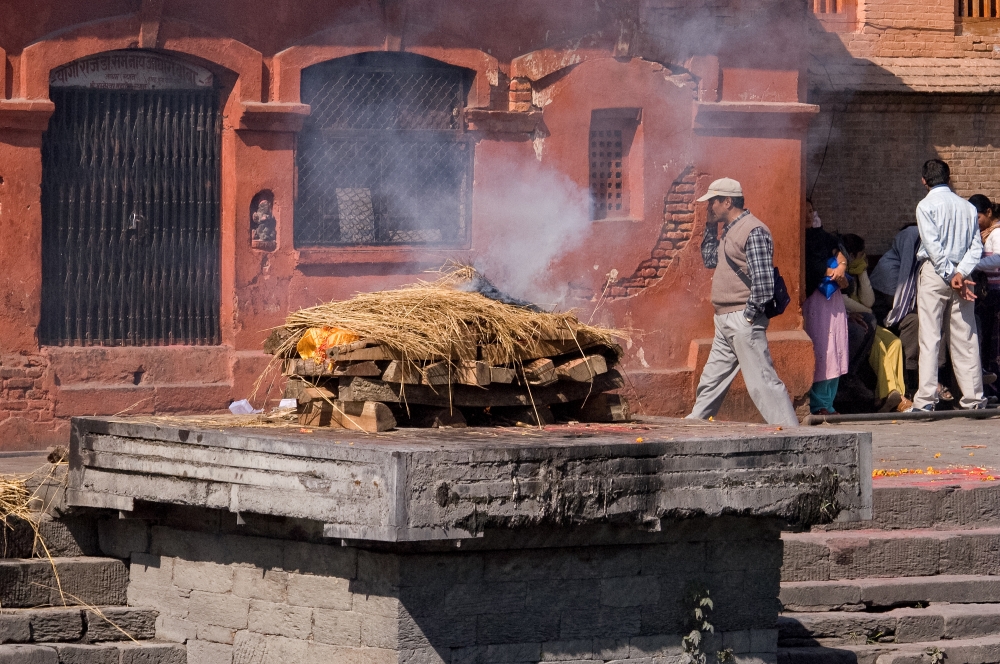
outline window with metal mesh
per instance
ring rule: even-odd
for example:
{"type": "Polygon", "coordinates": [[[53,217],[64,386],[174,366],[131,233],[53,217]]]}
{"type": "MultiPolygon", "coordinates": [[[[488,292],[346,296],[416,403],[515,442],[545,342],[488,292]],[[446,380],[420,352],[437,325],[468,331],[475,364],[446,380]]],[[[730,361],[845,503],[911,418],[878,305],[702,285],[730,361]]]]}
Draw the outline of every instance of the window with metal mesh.
{"type": "Polygon", "coordinates": [[[593,205],[594,219],[626,217],[630,214],[629,200],[628,163],[629,153],[637,125],[638,109],[602,109],[593,111],[590,125],[589,144],[590,187],[593,205]]]}
{"type": "Polygon", "coordinates": [[[472,148],[463,126],[462,113],[471,80],[468,70],[411,54],[378,52],[338,59],[310,67],[302,71],[301,98],[311,106],[311,114],[299,136],[297,153],[298,189],[295,211],[295,241],[297,246],[394,245],[409,244],[455,246],[467,244],[471,194],[472,148]]]}

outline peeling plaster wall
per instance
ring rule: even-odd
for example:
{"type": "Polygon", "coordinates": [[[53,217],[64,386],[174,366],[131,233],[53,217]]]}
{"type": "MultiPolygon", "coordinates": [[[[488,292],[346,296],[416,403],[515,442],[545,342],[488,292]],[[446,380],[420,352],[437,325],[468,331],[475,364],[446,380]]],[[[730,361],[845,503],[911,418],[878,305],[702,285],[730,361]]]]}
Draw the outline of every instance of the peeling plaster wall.
{"type": "MultiPolygon", "coordinates": [[[[470,259],[494,250],[489,244],[503,216],[477,203],[487,191],[501,191],[512,175],[511,163],[531,163],[556,170],[585,191],[588,186],[586,144],[591,110],[626,106],[642,108],[642,150],[635,176],[637,205],[630,219],[593,223],[568,253],[547,267],[549,278],[586,317],[608,325],[633,328],[645,333],[626,358],[641,413],[682,414],[693,398],[699,345],[711,337],[710,273],[701,266],[697,248],[704,223],[703,212],[670,208],[690,204],[692,182],[675,183],[690,166],[697,175],[696,190],[724,174],[743,181],[752,210],[770,226],[779,247],[778,262],[794,292],[799,281],[804,127],[790,119],[801,99],[803,47],[807,30],[803,8],[774,0],[592,2],[576,0],[554,12],[547,5],[518,0],[496,10],[440,0],[274,5],[255,0],[206,5],[187,0],[162,6],[113,0],[73,5],[44,1],[7,11],[0,27],[0,53],[5,61],[0,101],[0,253],[9,267],[0,278],[0,296],[6,307],[0,326],[0,349],[4,367],[42,369],[42,391],[10,387],[0,410],[0,450],[39,447],[61,439],[67,415],[127,412],[201,412],[223,410],[232,399],[246,398],[269,359],[258,350],[270,327],[280,324],[288,311],[364,291],[406,284],[449,259],[470,259]],[[49,68],[95,52],[140,46],[159,49],[210,68],[221,83],[225,118],[222,142],[222,346],[211,351],[210,371],[200,371],[206,355],[182,347],[50,349],[39,347],[36,335],[40,309],[40,141],[52,108],[46,97],[49,68]],[[293,246],[296,140],[307,109],[298,104],[298,71],[309,64],[359,52],[385,49],[417,52],[475,71],[468,124],[475,138],[472,238],[469,248],[425,251],[406,248],[312,250],[293,246]],[[250,248],[249,202],[262,190],[274,192],[277,241],[273,252],[250,248]],[[750,106],[705,123],[697,105],[721,102],[788,104],[788,108],[761,124],[750,106]],[[88,365],[107,363],[109,377],[77,379],[52,366],[57,355],[88,365]],[[600,299],[612,269],[621,279],[642,278],[643,289],[612,301],[600,299]]],[[[775,321],[774,351],[792,393],[805,393],[810,372],[799,313],[792,311],[775,321]]],[[[744,419],[756,416],[735,393],[727,412],[744,419]]],[[[266,381],[267,399],[279,398],[280,381],[266,381]]]]}

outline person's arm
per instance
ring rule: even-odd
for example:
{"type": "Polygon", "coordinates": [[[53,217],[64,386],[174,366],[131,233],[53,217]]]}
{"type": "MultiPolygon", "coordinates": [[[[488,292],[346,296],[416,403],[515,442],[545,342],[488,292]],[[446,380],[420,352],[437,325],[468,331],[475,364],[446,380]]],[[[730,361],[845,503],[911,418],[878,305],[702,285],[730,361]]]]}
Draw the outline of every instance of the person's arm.
{"type": "Polygon", "coordinates": [[[875,301],[875,295],[867,272],[861,272],[858,276],[858,289],[857,293],[859,302],[870,310],[875,301]]]}
{"type": "Polygon", "coordinates": [[[707,223],[704,235],[701,245],[701,253],[705,267],[709,269],[716,269],[718,262],[718,252],[720,244],[718,236],[718,224],[714,223],[707,223]]]}
{"type": "Polygon", "coordinates": [[[940,237],[940,230],[933,216],[925,205],[917,205],[916,214],[917,224],[922,245],[937,274],[946,281],[950,281],[955,272],[955,265],[948,259],[940,237]]]}
{"type": "Polygon", "coordinates": [[[842,298],[846,309],[848,313],[872,313],[872,310],[868,307],[852,298],[845,293],[841,293],[842,298]]]}
{"type": "Polygon", "coordinates": [[[848,263],[846,257],[843,252],[838,250],[835,254],[837,264],[837,268],[828,268],[825,275],[829,277],[842,289],[846,288],[849,284],[847,273],[847,269],[848,263]]]}
{"type": "Polygon", "coordinates": [[[985,254],[985,251],[984,254],[977,265],[976,269],[985,272],[991,272],[1000,268],[1000,253],[985,254]]]}
{"type": "Polygon", "coordinates": [[[773,242],[770,235],[765,229],[758,227],[750,232],[746,241],[745,250],[750,281],[750,297],[745,308],[744,315],[748,322],[752,322],[756,317],[764,312],[764,305],[774,298],[773,250],[773,242]]]}
{"type": "Polygon", "coordinates": [[[956,272],[960,273],[965,277],[970,276],[980,262],[983,251],[983,245],[980,233],[977,228],[973,234],[973,241],[971,245],[956,268],[956,272]]]}

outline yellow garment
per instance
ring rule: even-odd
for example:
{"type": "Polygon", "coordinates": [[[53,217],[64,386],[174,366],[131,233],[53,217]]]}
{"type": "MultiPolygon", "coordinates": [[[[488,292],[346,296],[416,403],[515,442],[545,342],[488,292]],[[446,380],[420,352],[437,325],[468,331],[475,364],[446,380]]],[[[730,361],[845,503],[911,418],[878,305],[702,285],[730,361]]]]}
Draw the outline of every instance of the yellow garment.
{"type": "Polygon", "coordinates": [[[308,328],[297,344],[296,349],[302,359],[326,359],[326,350],[332,347],[351,343],[360,340],[359,336],[347,330],[334,327],[326,327],[322,328],[308,328]]]}
{"type": "Polygon", "coordinates": [[[901,395],[905,394],[903,354],[901,340],[886,329],[880,326],[876,330],[875,338],[869,358],[870,365],[877,376],[877,383],[876,396],[880,399],[885,399],[891,391],[896,391],[901,395]]]}

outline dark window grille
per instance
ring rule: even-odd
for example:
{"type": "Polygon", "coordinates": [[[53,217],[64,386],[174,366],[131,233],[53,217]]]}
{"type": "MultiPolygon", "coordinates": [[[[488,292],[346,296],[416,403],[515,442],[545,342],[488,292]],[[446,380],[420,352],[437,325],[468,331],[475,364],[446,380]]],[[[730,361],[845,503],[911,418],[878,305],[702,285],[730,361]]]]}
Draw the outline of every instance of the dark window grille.
{"type": "Polygon", "coordinates": [[[302,70],[301,99],[311,106],[311,114],[299,136],[297,153],[298,183],[294,229],[296,246],[393,245],[426,245],[459,246],[467,243],[471,204],[472,146],[464,131],[462,113],[470,82],[469,71],[409,53],[368,53],[319,64],[302,70]]]}
{"type": "Polygon", "coordinates": [[[39,336],[44,344],[88,345],[220,344],[220,211],[219,198],[221,119],[217,90],[115,91],[53,87],[49,92],[56,107],[42,144],[42,312],[39,336]]]}
{"type": "Polygon", "coordinates": [[[596,219],[626,215],[628,210],[625,200],[623,157],[623,130],[618,122],[612,120],[592,124],[590,134],[590,160],[591,174],[590,181],[596,219]]]}
{"type": "Polygon", "coordinates": [[[996,0],[956,0],[956,12],[958,17],[964,18],[987,19],[993,19],[1000,18],[1000,1],[996,0]]]}

